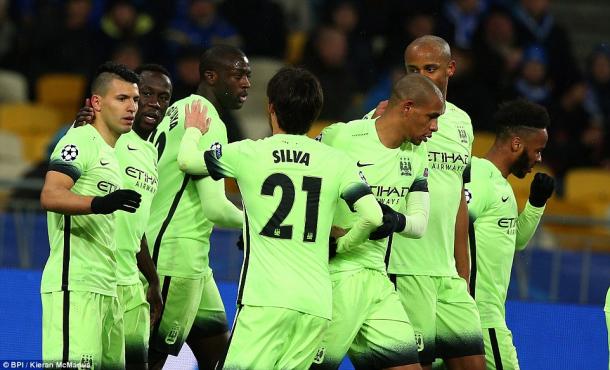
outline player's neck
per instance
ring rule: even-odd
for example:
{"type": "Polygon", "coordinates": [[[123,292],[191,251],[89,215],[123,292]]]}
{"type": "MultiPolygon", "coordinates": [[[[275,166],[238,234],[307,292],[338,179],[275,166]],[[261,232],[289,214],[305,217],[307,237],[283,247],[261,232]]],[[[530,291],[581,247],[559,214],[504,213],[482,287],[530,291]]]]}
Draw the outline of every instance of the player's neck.
{"type": "Polygon", "coordinates": [[[277,118],[274,113],[270,115],[271,123],[271,127],[272,135],[282,134],[286,134],[286,130],[285,132],[282,128],[280,128],[278,121],[277,123],[277,118]]]}
{"type": "Polygon", "coordinates": [[[100,135],[106,143],[110,146],[114,148],[118,139],[120,136],[120,134],[117,134],[110,130],[109,126],[99,118],[91,125],[98,131],[100,135]]]}
{"type": "Polygon", "coordinates": [[[383,115],[375,121],[375,126],[378,138],[383,145],[388,148],[394,149],[399,147],[403,144],[404,140],[403,138],[399,136],[390,121],[391,118],[386,115],[383,115]]]}
{"type": "Polygon", "coordinates": [[[502,148],[500,148],[493,146],[489,151],[485,157],[488,160],[494,164],[498,169],[501,173],[504,178],[507,178],[510,174],[510,164],[507,159],[509,157],[503,152],[502,148]]]}
{"type": "Polygon", "coordinates": [[[196,92],[196,94],[201,96],[208,100],[216,109],[216,110],[220,112],[222,110],[219,102],[212,90],[210,86],[202,82],[203,83],[200,83],[196,92]]]}

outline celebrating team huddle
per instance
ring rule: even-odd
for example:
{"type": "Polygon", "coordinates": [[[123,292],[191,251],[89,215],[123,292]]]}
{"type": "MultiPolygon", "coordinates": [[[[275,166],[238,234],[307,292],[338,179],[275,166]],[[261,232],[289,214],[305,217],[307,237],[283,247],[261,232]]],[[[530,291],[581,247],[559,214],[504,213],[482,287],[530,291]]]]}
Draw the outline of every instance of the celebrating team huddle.
{"type": "Polygon", "coordinates": [[[267,85],[268,113],[272,137],[228,143],[227,130],[218,112],[240,108],[246,100],[251,70],[245,54],[231,46],[215,46],[203,53],[200,63],[200,83],[196,93],[169,106],[172,88],[168,72],[158,65],[142,65],[137,74],[115,64],[104,64],[93,81],[91,103],[80,110],[75,124],[55,147],[40,202],[48,212],[51,253],[40,284],[43,307],[43,360],[73,362],[100,369],[162,369],[168,355],[177,355],[186,342],[193,352],[201,369],[337,369],[346,354],[356,369],[429,369],[440,365],[452,369],[519,369],[517,354],[505,321],[504,306],[514,251],[524,247],[533,234],[554,188],[553,178],[537,173],[532,183],[529,201],[521,215],[507,177],[512,174],[522,179],[539,161],[547,140],[548,113],[539,105],[519,100],[501,106],[493,119],[498,128],[495,144],[485,158],[471,157],[473,130],[468,114],[446,100],[448,80],[456,69],[448,44],[439,37],[425,36],[414,41],[405,49],[405,75],[394,84],[389,98],[362,119],[329,125],[315,140],[306,137],[325,100],[317,77],[302,68],[286,67],[277,72],[267,85]],[[237,314],[231,331],[208,259],[210,246],[210,235],[214,225],[243,230],[244,258],[238,291],[237,314]],[[243,201],[242,211],[225,198],[223,177],[236,179],[243,201]]]}

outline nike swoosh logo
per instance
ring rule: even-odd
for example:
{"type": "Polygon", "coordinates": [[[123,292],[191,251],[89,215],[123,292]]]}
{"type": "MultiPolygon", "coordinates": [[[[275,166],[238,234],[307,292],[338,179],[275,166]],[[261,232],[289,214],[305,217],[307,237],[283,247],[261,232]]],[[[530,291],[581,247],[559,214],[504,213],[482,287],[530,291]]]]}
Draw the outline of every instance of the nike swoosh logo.
{"type": "Polygon", "coordinates": [[[506,202],[509,198],[508,196],[506,197],[502,197],[502,202],[506,202]]]}
{"type": "Polygon", "coordinates": [[[132,151],[137,150],[138,150],[138,148],[134,148],[130,147],[129,143],[127,146],[128,150],[132,151]]]}
{"type": "Polygon", "coordinates": [[[100,160],[100,164],[103,166],[105,166],[109,164],[111,162],[100,160]]]}
{"type": "Polygon", "coordinates": [[[374,164],[372,163],[360,163],[360,161],[358,161],[357,164],[358,167],[364,167],[369,166],[374,164]]]}

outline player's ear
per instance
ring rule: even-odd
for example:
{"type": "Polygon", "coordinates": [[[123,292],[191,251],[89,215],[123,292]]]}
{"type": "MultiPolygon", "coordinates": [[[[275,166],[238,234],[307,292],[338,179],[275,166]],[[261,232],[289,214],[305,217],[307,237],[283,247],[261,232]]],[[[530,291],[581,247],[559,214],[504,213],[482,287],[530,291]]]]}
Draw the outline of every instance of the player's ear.
{"type": "Polygon", "coordinates": [[[448,76],[451,77],[454,75],[456,68],[456,64],[455,60],[451,60],[448,64],[448,76]]]}
{"type": "Polygon", "coordinates": [[[411,111],[414,107],[414,102],[413,100],[405,99],[407,100],[403,100],[401,104],[402,112],[404,114],[406,114],[411,111]]]}
{"type": "Polygon", "coordinates": [[[215,84],[218,79],[218,75],[215,71],[209,70],[208,70],[204,72],[204,78],[208,84],[213,85],[211,86],[215,85],[215,84]]]}
{"type": "Polygon", "coordinates": [[[522,140],[519,136],[515,136],[511,138],[511,151],[515,153],[519,153],[523,150],[524,146],[524,144],[522,140]]]}
{"type": "Polygon", "coordinates": [[[91,96],[90,100],[90,104],[94,111],[98,112],[101,111],[101,96],[95,94],[91,96]]]}

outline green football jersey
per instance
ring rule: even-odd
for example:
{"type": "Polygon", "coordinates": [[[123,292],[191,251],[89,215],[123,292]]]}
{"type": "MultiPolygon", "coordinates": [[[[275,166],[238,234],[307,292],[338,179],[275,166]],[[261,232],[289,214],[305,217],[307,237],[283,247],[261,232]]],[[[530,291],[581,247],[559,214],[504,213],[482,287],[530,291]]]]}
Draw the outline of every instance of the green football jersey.
{"type": "Polygon", "coordinates": [[[136,255],[140,249],[140,242],[148,224],[151,203],[158,187],[157,158],[157,151],[153,144],[140,138],[135,132],[132,131],[121,136],[116,145],[116,154],[118,159],[123,180],[123,188],[137,191],[142,196],[140,205],[135,213],[118,212],[116,222],[117,268],[118,285],[131,285],[139,282],[139,271],[137,265],[136,255]]]}
{"type": "Polygon", "coordinates": [[[159,157],[158,164],[159,182],[158,191],[152,202],[149,226],[146,233],[150,252],[159,274],[187,278],[195,278],[202,277],[208,267],[209,238],[214,224],[204,218],[201,203],[195,182],[199,180],[181,171],[176,160],[184,131],[185,107],[196,100],[200,100],[208,109],[207,115],[212,119],[208,133],[201,138],[200,145],[202,151],[218,144],[227,144],[226,128],[213,105],[206,99],[198,95],[192,95],[174,103],[167,111],[164,119],[150,138],[157,148],[159,157]]]}
{"type": "MultiPolygon", "coordinates": [[[[505,327],[505,302],[510,279],[513,260],[521,230],[520,224],[525,218],[519,215],[517,204],[512,188],[496,166],[486,159],[474,157],[471,162],[470,173],[470,182],[466,184],[465,190],[470,220],[470,240],[473,266],[471,276],[475,283],[471,290],[478,307],[483,328],[496,327],[505,327]]],[[[525,228],[530,229],[534,222],[534,231],[545,207],[537,208],[528,204],[522,214],[534,214],[533,218],[525,228]]]]}
{"type": "MultiPolygon", "coordinates": [[[[363,173],[373,193],[377,200],[390,206],[395,210],[406,214],[406,197],[413,186],[427,187],[428,162],[426,144],[416,145],[406,142],[401,147],[393,149],[388,148],[381,143],[377,133],[374,119],[354,120],[348,123],[338,123],[325,128],[318,138],[321,142],[340,150],[347,155],[352,161],[363,173]]],[[[364,244],[345,253],[339,253],[331,261],[330,265],[331,273],[357,271],[363,268],[375,269],[381,271],[386,271],[385,257],[387,249],[388,239],[375,240],[368,240],[364,244]]],[[[334,224],[343,228],[349,229],[356,217],[345,204],[340,204],[335,215],[334,224]]]]}
{"type": "Polygon", "coordinates": [[[237,303],[248,305],[282,307],[330,319],[332,306],[330,277],[328,263],[329,252],[328,243],[332,221],[338,201],[342,198],[350,205],[370,192],[355,164],[340,152],[305,136],[280,134],[261,140],[245,140],[220,147],[206,153],[205,158],[208,171],[213,178],[232,177],[236,179],[241,191],[245,210],[244,237],[246,248],[237,303]]]}
{"type": "Polygon", "coordinates": [[[410,239],[398,234],[394,235],[388,271],[393,274],[403,274],[437,276],[457,276],[454,254],[455,221],[462,193],[463,173],[470,160],[473,137],[472,125],[469,116],[450,102],[446,102],[445,113],[438,118],[438,129],[427,142],[428,155],[430,170],[428,181],[430,198],[429,224],[425,235],[420,239],[410,239]]]}
{"type": "MultiPolygon", "coordinates": [[[[84,291],[98,293],[103,295],[116,296],[117,279],[116,274],[115,220],[116,214],[65,215],[47,211],[47,220],[50,249],[50,255],[44,269],[41,284],[41,293],[60,291],[84,291]]],[[[49,170],[63,173],[71,177],[75,183],[71,190],[75,194],[90,196],[104,196],[122,187],[122,181],[118,162],[114,149],[105,142],[97,130],[90,124],[81,127],[70,129],[56,146],[50,157],[49,170]]]]}

